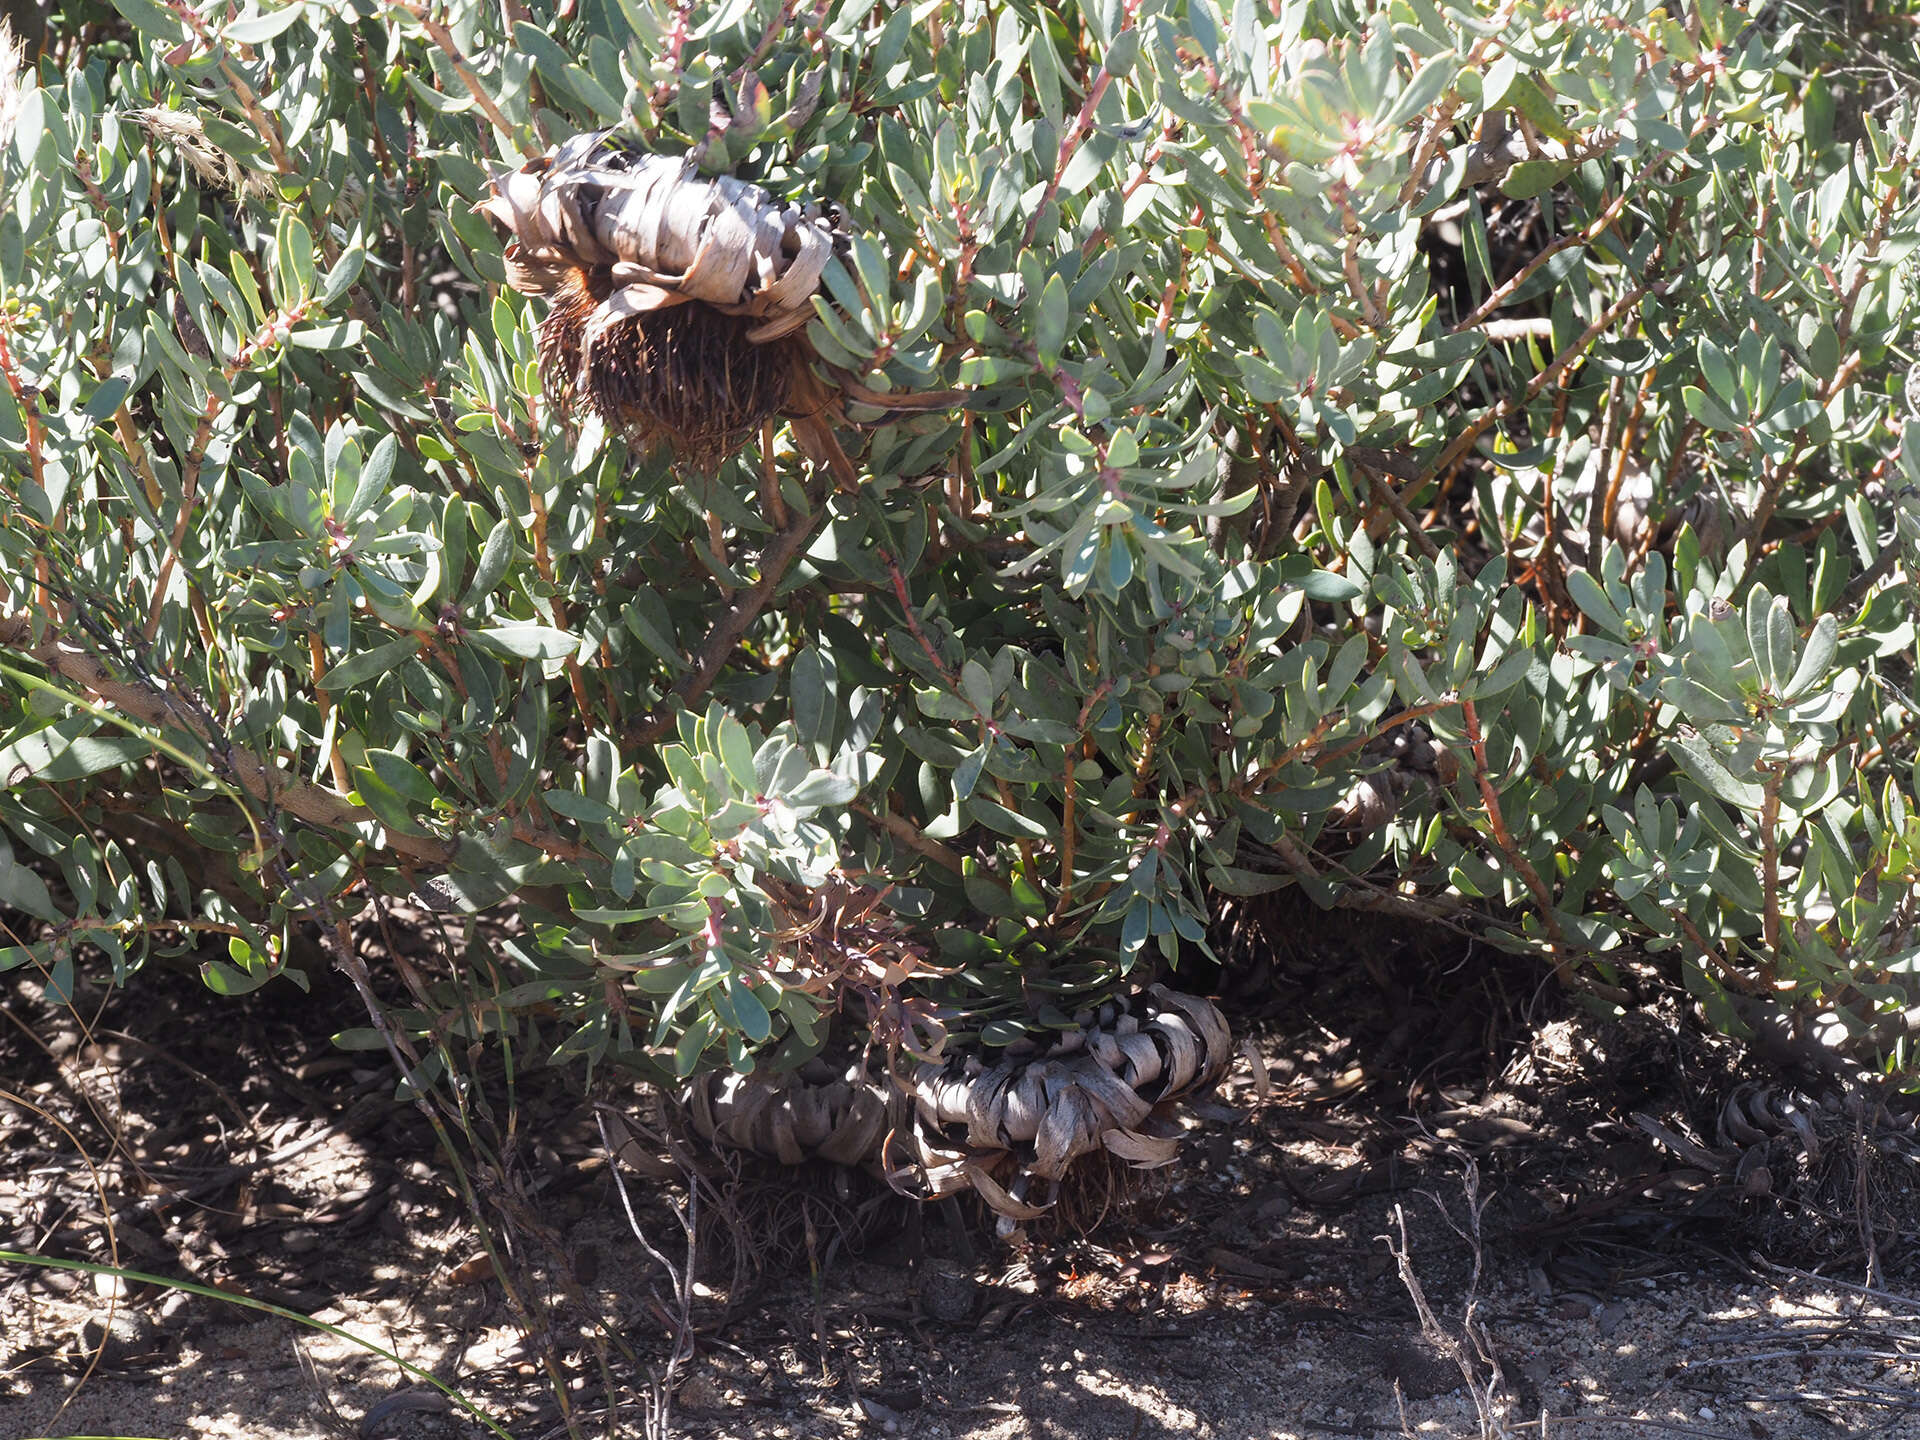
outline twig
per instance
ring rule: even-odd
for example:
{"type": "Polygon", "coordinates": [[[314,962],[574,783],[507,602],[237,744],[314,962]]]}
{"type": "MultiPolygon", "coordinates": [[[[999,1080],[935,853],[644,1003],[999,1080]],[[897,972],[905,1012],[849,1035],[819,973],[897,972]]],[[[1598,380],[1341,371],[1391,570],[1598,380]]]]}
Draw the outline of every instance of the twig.
{"type": "MultiPolygon", "coordinates": [[[[1241,147],[1246,182],[1252,196],[1254,213],[1260,218],[1269,241],[1294,286],[1305,294],[1318,294],[1320,288],[1304,268],[1288,241],[1278,216],[1264,198],[1265,178],[1261,161],[1267,149],[1264,138],[1247,117],[1237,91],[1225,81],[1212,62],[1202,61],[1202,72],[1208,80],[1210,94],[1225,110],[1241,147]]],[[[1336,313],[1329,316],[1337,332],[1348,338],[1358,333],[1350,321],[1336,313]]]]}
{"type": "MultiPolygon", "coordinates": [[[[157,635],[172,574],[181,557],[192,514],[197,503],[200,476],[212,440],[215,421],[228,402],[218,394],[208,394],[182,467],[181,502],[168,538],[168,547],[155,580],[149,614],[142,634],[150,643],[157,635]]],[[[293,329],[317,302],[305,299],[274,315],[240,345],[222,367],[222,378],[229,386],[261,353],[284,346],[293,329]]]]}
{"type": "Polygon", "coordinates": [[[677,709],[692,707],[704,695],[718,677],[745,631],[763,610],[826,513],[825,499],[814,498],[809,512],[793,516],[761,554],[760,579],[737,597],[727,613],[710,630],[694,668],[681,677],[670,693],[671,703],[663,702],[652,715],[634,729],[629,738],[634,744],[653,744],[670,731],[677,709]]]}
{"type": "Polygon", "coordinates": [[[1865,1279],[1868,1286],[1876,1286],[1880,1280],[1880,1265],[1875,1223],[1869,1206],[1868,1164],[1863,1107],[1855,1110],[1854,1198],[1856,1217],[1865,1258],[1865,1279]]]}
{"type": "Polygon", "coordinates": [[[882,827],[897,840],[956,874],[963,873],[963,860],[958,854],[938,840],[928,836],[905,817],[891,810],[877,811],[864,803],[856,801],[849,808],[882,827]]]}
{"type": "MultiPolygon", "coordinates": [[[[1770,466],[1763,480],[1761,498],[1737,534],[1735,544],[1746,543],[1751,553],[1740,584],[1745,585],[1758,567],[1762,554],[1758,543],[1776,508],[1788,480],[1800,472],[1791,453],[1770,466]]],[[[1823,406],[1831,402],[1840,389],[1849,384],[1862,363],[1863,353],[1857,350],[1844,360],[1834,374],[1821,384],[1815,395],[1823,406]]]]}
{"type": "Polygon", "coordinates": [[[1519,412],[1584,354],[1590,344],[1647,295],[1666,286],[1649,281],[1637,284],[1611,305],[1528,382],[1521,396],[1509,396],[1498,404],[1488,408],[1454,439],[1428,469],[1431,474],[1442,475],[1469,452],[1485,432],[1498,422],[1519,412]]]}
{"type": "Polygon", "coordinates": [[[1462,1181],[1467,1203],[1465,1225],[1457,1223],[1437,1197],[1430,1195],[1446,1223],[1471,1247],[1472,1267],[1466,1289],[1461,1337],[1439,1324],[1413,1268],[1403,1208],[1397,1203],[1392,1212],[1395,1231],[1378,1237],[1393,1257],[1400,1280],[1414,1304],[1425,1337],[1451,1359],[1459,1369],[1475,1408],[1481,1440],[1491,1440],[1509,1433],[1494,1398],[1504,1385],[1503,1374],[1484,1326],[1475,1318],[1479,1302],[1477,1291],[1483,1264],[1480,1217],[1485,1204],[1480,1199],[1477,1165],[1468,1157],[1462,1181]]]}
{"type": "MultiPolygon", "coordinates": [[[[1088,87],[1082,107],[1060,142],[1054,172],[1030,217],[1024,233],[1024,244],[1031,245],[1047,206],[1054,200],[1068,164],[1088,133],[1092,130],[1097,109],[1111,83],[1111,76],[1103,65],[1096,73],[1088,87]]],[[[1126,0],[1119,29],[1114,38],[1134,28],[1141,0],[1126,0]]]]}
{"type": "Polygon", "coordinates": [[[888,569],[894,594],[902,609],[905,624],[932,666],[951,690],[972,706],[972,702],[961,689],[958,678],[945,662],[923,629],[913,605],[904,574],[890,552],[882,551],[877,556],[888,569]]]}
{"type": "Polygon", "coordinates": [[[267,147],[277,173],[284,176],[292,175],[294,170],[278,128],[263,110],[255,93],[234,68],[224,41],[213,34],[193,6],[174,0],[170,7],[189,27],[208,52],[217,56],[217,67],[245,113],[267,147]]]}
{"type": "Polygon", "coordinates": [[[1428,559],[1438,558],[1440,548],[1426,533],[1418,518],[1412,514],[1398,493],[1385,480],[1370,472],[1369,481],[1371,492],[1375,498],[1392,512],[1416,547],[1428,559]]]}
{"type": "MultiPolygon", "coordinates": [[[[216,736],[211,720],[173,694],[114,676],[98,658],[54,633],[34,644],[29,619],[0,616],[0,647],[21,653],[68,681],[98,695],[108,706],[149,727],[182,729],[222,755],[233,779],[252,796],[316,826],[336,831],[351,830],[369,823],[373,815],[338,793],[300,781],[246,749],[216,736]]],[[[443,864],[451,862],[459,842],[402,834],[383,827],[385,849],[399,856],[443,864]]],[[[576,859],[584,852],[579,843],[518,818],[513,825],[513,837],[561,859],[576,859]]]]}
{"type": "MultiPolygon", "coordinates": [[[[1572,1424],[1619,1424],[1651,1427],[1679,1434],[1700,1437],[1704,1440],[1739,1440],[1734,1432],[1639,1416],[1579,1415],[1566,1415],[1552,1417],[1552,1424],[1556,1426],[1572,1424]]],[[[1547,1421],[1543,1420],[1515,1422],[1506,1427],[1511,1431],[1538,1430],[1545,1434],[1547,1421]]]]}
{"type": "MultiPolygon", "coordinates": [[[[404,11],[423,27],[429,38],[447,57],[459,78],[492,124],[504,135],[515,138],[516,132],[479,81],[451,33],[443,23],[433,17],[427,5],[417,0],[389,0],[395,7],[404,11]]],[[[531,156],[539,152],[531,142],[515,139],[524,155],[531,156]]]]}
{"type": "Polygon", "coordinates": [[[1774,964],[1780,957],[1781,922],[1779,861],[1780,855],[1778,828],[1781,788],[1785,777],[1784,766],[1767,765],[1760,822],[1762,854],[1763,924],[1762,939],[1768,958],[1763,970],[1763,978],[1772,981],[1774,964]]]}
{"type": "MultiPolygon", "coordinates": [[[[46,426],[41,416],[38,390],[28,386],[22,380],[8,340],[12,317],[0,317],[0,373],[21,412],[29,472],[36,487],[45,490],[44,457],[46,426]]],[[[35,556],[36,602],[52,619],[49,584],[51,573],[48,559],[43,550],[35,556]]]]}
{"type": "MultiPolygon", "coordinates": [[[[1512,295],[1557,254],[1569,248],[1589,245],[1616,223],[1639,183],[1629,184],[1610,205],[1584,229],[1548,243],[1513,276],[1494,290],[1452,329],[1454,334],[1482,327],[1493,313],[1504,305],[1512,295]]],[[[1651,174],[1657,166],[1648,165],[1639,179],[1651,174]]]]}
{"type": "Polygon", "coordinates": [[[613,1143],[604,1113],[595,1112],[608,1160],[608,1171],[614,1181],[630,1229],[650,1257],[660,1266],[670,1282],[672,1308],[662,1301],[656,1286],[652,1295],[656,1315],[668,1322],[671,1348],[662,1374],[649,1385],[646,1425],[648,1437],[664,1439],[670,1432],[675,1379],[679,1367],[694,1356],[695,1330],[692,1319],[693,1289],[699,1242],[699,1179],[686,1171],[687,1198],[684,1206],[672,1206],[685,1236],[685,1261],[677,1266],[656,1247],[641,1226],[619,1168],[618,1149],[613,1143]]]}
{"type": "Polygon", "coordinates": [[[1759,1256],[1752,1256],[1753,1263],[1765,1270],[1875,1299],[1887,1304],[1901,1306],[1920,1311],[1920,1298],[1899,1295],[1881,1288],[1865,1285],[1856,1285],[1831,1277],[1771,1262],[1759,1256]]]}
{"type": "Polygon", "coordinates": [[[1815,1346],[1801,1348],[1751,1352],[1728,1356],[1696,1358],[1689,1357],[1676,1362],[1680,1377],[1691,1371],[1783,1359],[1801,1360],[1808,1359],[1861,1359],[1879,1361],[1913,1361],[1916,1357],[1913,1352],[1863,1349],[1837,1349],[1815,1346]]]}
{"type": "Polygon", "coordinates": [[[1105,699],[1113,684],[1112,679],[1104,679],[1083,703],[1076,725],[1079,737],[1065,752],[1066,764],[1062,781],[1062,837],[1059,874],[1059,893],[1049,919],[1057,923],[1069,911],[1074,885],[1074,868],[1077,840],[1077,788],[1075,752],[1084,749],[1095,706],[1105,699]]]}
{"type": "Polygon", "coordinates": [[[1556,974],[1564,985],[1572,982],[1570,969],[1561,951],[1564,939],[1553,904],[1552,896],[1533,865],[1515,845],[1501,809],[1498,793],[1492,782],[1488,767],[1486,747],[1475,705],[1470,699],[1461,702],[1467,737],[1474,766],[1474,777],[1486,811],[1494,845],[1522,878],[1540,911],[1543,924],[1555,943],[1554,960],[1556,974]]]}
{"type": "Polygon", "coordinates": [[[326,756],[336,791],[345,794],[351,789],[350,778],[333,723],[336,702],[332,694],[322,683],[325,673],[325,643],[320,631],[311,631],[308,636],[310,679],[318,702],[322,737],[330,737],[326,756]]]}

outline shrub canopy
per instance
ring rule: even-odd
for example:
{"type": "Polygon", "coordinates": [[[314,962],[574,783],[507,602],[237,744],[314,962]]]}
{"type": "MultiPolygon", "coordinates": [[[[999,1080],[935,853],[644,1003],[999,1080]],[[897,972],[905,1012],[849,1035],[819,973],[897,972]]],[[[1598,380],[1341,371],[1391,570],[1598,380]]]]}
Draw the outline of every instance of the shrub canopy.
{"type": "Polygon", "coordinates": [[[618,1056],[668,1074],[804,1059],[842,1017],[891,1046],[1015,1042],[1105,998],[1143,961],[1201,953],[1220,909],[1277,887],[1439,917],[1550,961],[1567,983],[1618,1000],[1652,956],[1730,1026],[1783,1006],[1898,1064],[1915,954],[1914,602],[1920,421],[1908,397],[1920,208],[1912,94],[1780,10],[1593,0],[1120,0],[986,3],[255,0],[231,7],[121,0],[61,6],[0,155],[0,941],[0,967],[35,966],[62,997],[87,965],[124,980],[156,951],[198,952],[208,984],[237,993],[286,972],[297,936],[397,896],[460,917],[516,902],[524,923],[433,983],[403,1025],[444,1038],[501,1030],[542,1056],[618,1056]],[[854,379],[827,422],[858,472],[850,485],[776,420],[715,465],[688,463],[544,399],[536,339],[546,302],[508,289],[489,180],[583,131],[613,127],[649,150],[835,210],[843,239],[803,332],[823,374],[854,379]],[[930,411],[887,401],[958,390],[930,411]]]}

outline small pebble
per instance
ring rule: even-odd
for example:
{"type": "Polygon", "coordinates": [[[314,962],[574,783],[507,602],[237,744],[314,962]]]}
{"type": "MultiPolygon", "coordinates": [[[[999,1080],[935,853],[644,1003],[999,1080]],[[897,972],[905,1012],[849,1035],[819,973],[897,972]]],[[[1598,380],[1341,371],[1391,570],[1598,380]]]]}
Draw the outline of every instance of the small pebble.
{"type": "Polygon", "coordinates": [[[1296,1363],[1296,1368],[1303,1372],[1311,1372],[1313,1368],[1312,1362],[1305,1360],[1301,1360],[1296,1363]]]}

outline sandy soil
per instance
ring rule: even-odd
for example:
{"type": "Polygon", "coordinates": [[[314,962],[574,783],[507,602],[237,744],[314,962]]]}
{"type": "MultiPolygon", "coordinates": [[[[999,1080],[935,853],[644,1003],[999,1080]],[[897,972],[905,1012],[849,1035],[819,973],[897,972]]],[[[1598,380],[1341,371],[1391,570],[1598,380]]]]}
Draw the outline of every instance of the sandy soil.
{"type": "MultiPolygon", "coordinates": [[[[760,1268],[730,1265],[726,1226],[708,1216],[694,1354],[677,1376],[673,1434],[734,1437],[894,1435],[932,1440],[1145,1440],[1149,1437],[1698,1436],[1743,1440],[1920,1436],[1920,1289],[1909,1271],[1914,1166],[1874,1169],[1880,1229],[1793,1197],[1784,1175],[1760,1198],[1680,1164],[1628,1117],[1650,1110],[1678,1127],[1706,1080],[1641,1053],[1663,1042],[1562,1020],[1475,1067],[1423,1058],[1424,1089],[1317,1020],[1316,1038],[1272,1023],[1259,1030],[1266,1097],[1247,1063],[1197,1117],[1178,1175],[1080,1239],[1042,1239],[1018,1254],[932,1214],[906,1225],[897,1201],[819,1178],[754,1181],[734,1197],[760,1268]],[[1425,1324],[1384,1236],[1399,1237],[1403,1217],[1409,1266],[1433,1318],[1425,1324]],[[1561,1093],[1554,1067],[1578,1063],[1609,1078],[1561,1093]],[[1478,1276],[1465,1184],[1483,1187],[1478,1276]],[[1875,1237],[1874,1294],[1858,1240],[1875,1237]]],[[[223,1003],[176,985],[132,1008],[114,999],[83,1035],[13,976],[0,1064],[18,1098],[0,1103],[0,1246],[105,1260],[107,1229],[82,1151],[98,1170],[122,1263],[287,1306],[396,1353],[449,1383],[515,1440],[567,1434],[542,1350],[567,1367],[562,1389],[584,1435],[648,1435],[641,1383],[662,1364],[672,1295],[628,1225],[584,1107],[557,1086],[516,1096],[519,1148],[488,1213],[509,1216],[499,1278],[419,1116],[388,1101],[394,1076],[379,1057],[330,1052],[305,998],[223,1003]],[[610,1421],[589,1317],[598,1316],[618,1415],[610,1421]]],[[[343,1338],[155,1285],[0,1263],[0,1440],[60,1436],[227,1437],[231,1440],[482,1436],[491,1432],[387,1360],[343,1338]]],[[[647,1237],[678,1259],[663,1182],[627,1177],[647,1237]]]]}

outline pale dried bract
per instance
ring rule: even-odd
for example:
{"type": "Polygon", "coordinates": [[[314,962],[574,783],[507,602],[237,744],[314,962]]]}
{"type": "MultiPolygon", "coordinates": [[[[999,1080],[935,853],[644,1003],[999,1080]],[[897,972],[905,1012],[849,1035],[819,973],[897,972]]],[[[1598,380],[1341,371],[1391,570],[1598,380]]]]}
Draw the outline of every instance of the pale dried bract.
{"type": "Polygon", "coordinates": [[[0,19],[0,146],[11,141],[17,117],[23,98],[20,74],[23,67],[24,47],[20,39],[16,37],[7,21],[0,19]]]}
{"type": "Polygon", "coordinates": [[[756,185],[728,177],[703,177],[688,158],[643,153],[608,132],[583,134],[495,181],[494,194],[479,207],[511,237],[505,255],[509,284],[551,302],[540,339],[544,382],[551,400],[564,407],[579,401],[645,443],[664,442],[678,455],[709,467],[739,446],[758,425],[778,412],[817,416],[829,397],[809,368],[811,353],[802,333],[813,314],[813,298],[836,246],[833,224],[818,204],[783,202],[756,185]]]}
{"type": "Polygon", "coordinates": [[[1108,1157],[1136,1170],[1159,1168],[1177,1159],[1179,1145],[1167,1122],[1177,1103],[1197,1098],[1219,1080],[1234,1057],[1228,1025],[1212,1002],[1155,985],[1139,1001],[1139,1014],[1111,1003],[1056,1037],[1045,1050],[1001,1051],[991,1065],[974,1056],[919,1063],[908,1079],[870,1073],[862,1062],[842,1071],[812,1060],[794,1074],[772,1077],[714,1074],[693,1081],[678,1097],[694,1132],[724,1149],[743,1150],[795,1166],[818,1158],[878,1170],[899,1190],[927,1199],[972,1190],[1001,1218],[1005,1230],[1048,1213],[1070,1176],[1108,1172],[1076,1163],[1108,1157]]]}

